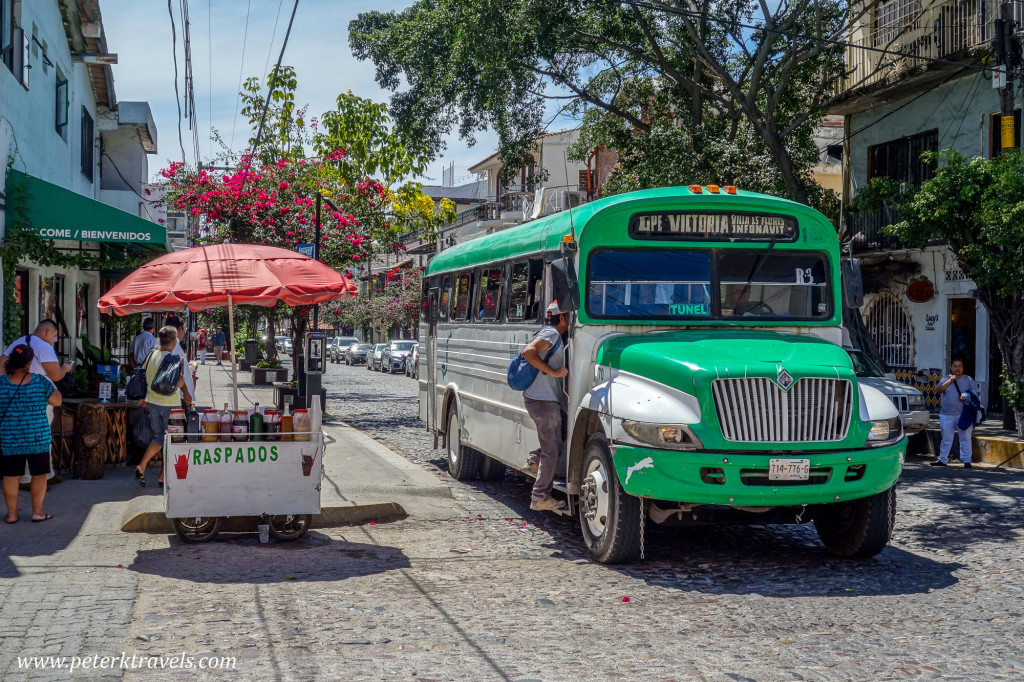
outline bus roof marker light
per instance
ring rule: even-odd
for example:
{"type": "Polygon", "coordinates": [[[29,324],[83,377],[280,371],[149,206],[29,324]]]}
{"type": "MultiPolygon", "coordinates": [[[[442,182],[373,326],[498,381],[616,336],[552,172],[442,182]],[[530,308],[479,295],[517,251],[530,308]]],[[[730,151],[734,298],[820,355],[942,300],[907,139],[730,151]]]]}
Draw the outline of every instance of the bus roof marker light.
{"type": "Polygon", "coordinates": [[[707,188],[710,193],[714,194],[718,194],[720,190],[719,186],[717,185],[708,185],[707,188]]]}
{"type": "Polygon", "coordinates": [[[734,186],[724,186],[723,188],[727,194],[730,194],[735,195],[737,190],[738,189],[734,186]]]}
{"type": "Polygon", "coordinates": [[[689,185],[688,189],[693,193],[696,194],[701,194],[702,192],[702,187],[699,185],[689,185]]]}

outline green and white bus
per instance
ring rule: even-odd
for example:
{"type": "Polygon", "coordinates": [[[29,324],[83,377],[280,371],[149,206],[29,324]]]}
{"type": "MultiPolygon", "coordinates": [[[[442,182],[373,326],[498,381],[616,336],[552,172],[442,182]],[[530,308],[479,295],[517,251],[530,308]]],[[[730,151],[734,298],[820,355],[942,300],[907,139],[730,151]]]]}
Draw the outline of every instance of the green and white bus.
{"type": "Polygon", "coordinates": [[[889,541],[895,517],[895,484],[903,465],[906,443],[897,409],[879,390],[858,383],[842,343],[843,272],[836,230],[826,218],[806,205],[732,188],[690,186],[641,191],[610,197],[457,245],[432,258],[424,275],[420,343],[419,417],[445,442],[452,477],[501,479],[509,466],[531,477],[525,458],[539,443],[521,395],[505,384],[510,360],[531,340],[551,299],[575,311],[567,338],[566,441],[555,484],[578,516],[586,546],[598,562],[629,562],[641,554],[645,524],[768,523],[813,523],[825,547],[844,557],[869,557],[881,551],[889,541]]]}

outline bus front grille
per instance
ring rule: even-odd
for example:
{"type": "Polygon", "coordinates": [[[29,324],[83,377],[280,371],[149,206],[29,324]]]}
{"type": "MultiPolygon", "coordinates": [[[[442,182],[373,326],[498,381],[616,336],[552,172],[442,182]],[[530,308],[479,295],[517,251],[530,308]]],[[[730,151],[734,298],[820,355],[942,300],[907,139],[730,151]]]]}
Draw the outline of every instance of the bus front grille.
{"type": "Polygon", "coordinates": [[[817,442],[840,441],[846,437],[852,413],[852,384],[847,380],[815,378],[798,379],[788,391],[784,391],[769,378],[738,378],[734,379],[717,379],[712,382],[712,393],[725,440],[740,442],[817,442]]]}

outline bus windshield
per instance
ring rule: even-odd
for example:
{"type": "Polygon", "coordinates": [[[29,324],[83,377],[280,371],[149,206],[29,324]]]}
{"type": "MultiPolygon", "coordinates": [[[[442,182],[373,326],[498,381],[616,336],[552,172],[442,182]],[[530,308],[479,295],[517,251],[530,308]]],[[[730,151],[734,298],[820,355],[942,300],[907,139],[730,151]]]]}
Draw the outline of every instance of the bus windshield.
{"type": "Polygon", "coordinates": [[[832,294],[827,257],[821,252],[718,249],[659,249],[600,250],[590,254],[587,290],[587,312],[594,318],[637,319],[733,319],[737,317],[771,319],[789,318],[826,320],[832,316],[832,294]]]}

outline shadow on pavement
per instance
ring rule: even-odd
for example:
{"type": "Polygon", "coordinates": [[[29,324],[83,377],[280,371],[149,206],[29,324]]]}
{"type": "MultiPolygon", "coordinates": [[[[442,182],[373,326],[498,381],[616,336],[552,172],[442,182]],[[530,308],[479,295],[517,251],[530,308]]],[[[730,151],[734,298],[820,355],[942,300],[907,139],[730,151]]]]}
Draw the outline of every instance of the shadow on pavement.
{"type": "Polygon", "coordinates": [[[307,582],[336,581],[377,574],[409,567],[411,563],[402,551],[395,547],[332,540],[323,534],[312,532],[297,541],[275,542],[262,546],[249,533],[201,544],[185,544],[173,536],[169,548],[140,551],[128,569],[143,574],[210,584],[270,584],[291,581],[307,582]]]}
{"type": "Polygon", "coordinates": [[[41,523],[31,523],[31,498],[27,491],[19,492],[20,521],[15,524],[0,524],[0,579],[17,577],[21,574],[10,557],[41,557],[53,555],[67,548],[82,532],[87,516],[97,515],[92,521],[111,524],[112,528],[120,528],[121,506],[113,503],[125,502],[141,494],[160,494],[157,488],[140,489],[133,477],[133,467],[106,468],[104,478],[99,480],[75,480],[67,473],[61,474],[65,482],[50,486],[44,499],[44,511],[53,514],[54,519],[41,523]]]}

